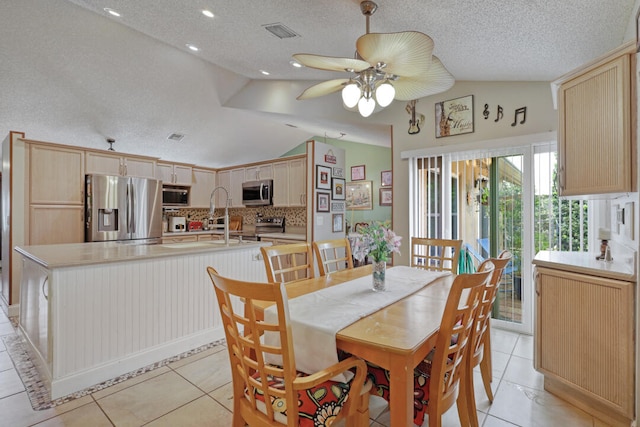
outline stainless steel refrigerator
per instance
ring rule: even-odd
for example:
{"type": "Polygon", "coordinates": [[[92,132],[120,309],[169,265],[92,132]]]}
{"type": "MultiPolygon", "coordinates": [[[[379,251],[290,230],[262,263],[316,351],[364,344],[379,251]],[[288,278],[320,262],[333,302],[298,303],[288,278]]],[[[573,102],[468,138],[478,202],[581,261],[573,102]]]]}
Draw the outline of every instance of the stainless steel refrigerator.
{"type": "Polygon", "coordinates": [[[162,235],[162,182],[159,180],[131,177],[100,175],[86,175],[85,186],[85,241],[89,242],[104,241],[130,241],[144,243],[158,242],[162,235]]]}

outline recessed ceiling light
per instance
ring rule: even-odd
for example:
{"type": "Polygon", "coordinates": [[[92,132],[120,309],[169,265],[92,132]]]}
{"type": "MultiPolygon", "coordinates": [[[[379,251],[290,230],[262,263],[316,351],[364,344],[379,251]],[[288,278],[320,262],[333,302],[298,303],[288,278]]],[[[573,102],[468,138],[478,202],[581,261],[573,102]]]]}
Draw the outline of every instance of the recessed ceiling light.
{"type": "Polygon", "coordinates": [[[202,14],[206,16],[206,17],[213,18],[214,16],[213,12],[210,11],[210,10],[204,9],[206,10],[202,10],[202,14]]]}
{"type": "Polygon", "coordinates": [[[293,67],[297,68],[301,68],[304,66],[298,62],[294,60],[291,60],[290,63],[293,67]]]}
{"type": "Polygon", "coordinates": [[[259,70],[261,74],[262,73],[263,75],[267,75],[267,76],[271,74],[267,71],[263,70],[259,70]]]}
{"type": "Polygon", "coordinates": [[[113,16],[118,17],[122,16],[118,12],[110,8],[104,8],[104,11],[112,15],[113,16]]]}
{"type": "Polygon", "coordinates": [[[195,52],[199,51],[199,48],[197,46],[190,44],[186,44],[187,47],[191,50],[195,52]]]}

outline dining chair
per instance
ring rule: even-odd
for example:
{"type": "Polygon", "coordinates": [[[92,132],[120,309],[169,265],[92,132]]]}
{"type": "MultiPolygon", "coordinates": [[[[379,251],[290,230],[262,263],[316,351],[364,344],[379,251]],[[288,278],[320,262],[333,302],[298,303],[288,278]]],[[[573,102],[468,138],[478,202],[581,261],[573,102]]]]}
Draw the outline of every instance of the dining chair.
{"type": "MultiPolygon", "coordinates": [[[[493,272],[490,283],[487,285],[481,306],[476,321],[475,335],[470,348],[471,354],[470,361],[472,369],[479,364],[482,378],[486,394],[491,404],[494,397],[490,385],[492,381],[491,338],[491,318],[492,310],[502,278],[504,272],[507,266],[512,260],[512,253],[504,249],[497,257],[490,258],[486,260],[478,266],[478,271],[482,271],[492,264],[493,272]]],[[[471,375],[470,391],[473,393],[473,378],[471,375]]],[[[472,403],[475,411],[475,401],[472,403]]]]}
{"type": "MultiPolygon", "coordinates": [[[[474,417],[477,426],[477,413],[471,414],[467,409],[468,394],[459,392],[466,373],[468,352],[468,348],[478,307],[483,297],[485,287],[490,280],[493,270],[490,266],[485,271],[458,275],[455,278],[448,296],[434,347],[428,355],[414,370],[414,425],[423,425],[425,413],[429,416],[429,427],[441,426],[441,416],[456,402],[462,426],[473,425],[470,417],[474,417]]],[[[389,371],[367,362],[369,375],[374,384],[373,393],[389,401],[390,393],[389,371]]]]}
{"type": "Polygon", "coordinates": [[[276,282],[287,283],[298,280],[314,277],[313,253],[310,244],[306,242],[260,247],[265,264],[268,282],[276,282]]]}
{"type": "Polygon", "coordinates": [[[370,225],[369,222],[358,222],[354,224],[354,232],[356,233],[360,233],[362,230],[370,225]]]}
{"type": "Polygon", "coordinates": [[[493,403],[493,395],[490,384],[492,380],[492,371],[490,357],[486,355],[490,348],[490,323],[492,308],[502,276],[504,270],[511,259],[511,252],[504,251],[496,258],[490,258],[483,261],[478,267],[478,272],[492,271],[490,280],[486,282],[483,294],[476,313],[468,350],[469,354],[466,360],[466,373],[463,378],[460,392],[466,394],[467,407],[472,427],[478,427],[476,412],[476,406],[473,379],[473,369],[480,364],[481,375],[485,391],[490,402],[493,403]]]}
{"type": "Polygon", "coordinates": [[[350,242],[346,237],[342,239],[335,239],[313,242],[313,248],[318,266],[320,276],[324,276],[332,272],[341,270],[354,268],[350,242]]]}
{"type": "Polygon", "coordinates": [[[410,258],[411,266],[422,268],[427,270],[450,271],[456,275],[458,272],[458,268],[459,256],[462,244],[462,240],[458,240],[430,238],[411,237],[411,254],[410,258]]]}
{"type": "Polygon", "coordinates": [[[240,281],[220,276],[213,267],[208,267],[207,271],[213,284],[225,334],[231,369],[233,393],[233,426],[286,426],[290,427],[324,425],[335,417],[346,418],[346,426],[363,427],[368,426],[369,420],[368,404],[370,383],[365,388],[366,364],[361,359],[351,356],[327,368],[309,375],[297,371],[295,362],[285,285],[281,283],[259,283],[240,281]],[[268,301],[274,303],[277,313],[277,323],[272,324],[258,319],[253,306],[253,301],[268,301]],[[349,370],[355,374],[348,383],[334,382],[331,378],[349,370]],[[262,338],[265,333],[279,335],[279,344],[264,345],[262,338]],[[234,303],[237,298],[243,299],[252,309],[241,312],[234,303]],[[280,360],[277,364],[268,364],[264,359],[270,356],[280,360]]]}

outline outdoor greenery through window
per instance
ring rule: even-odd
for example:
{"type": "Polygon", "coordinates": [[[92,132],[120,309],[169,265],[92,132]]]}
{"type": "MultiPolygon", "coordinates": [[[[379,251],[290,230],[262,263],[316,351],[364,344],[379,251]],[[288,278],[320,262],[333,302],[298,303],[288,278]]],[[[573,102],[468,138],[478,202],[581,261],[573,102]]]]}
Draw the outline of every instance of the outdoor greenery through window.
{"type": "Polygon", "coordinates": [[[471,256],[476,267],[486,258],[498,255],[503,249],[513,253],[513,262],[505,272],[494,314],[495,318],[518,323],[522,318],[523,278],[528,282],[525,289],[531,289],[530,277],[523,272],[530,268],[532,258],[540,250],[588,251],[587,202],[562,199],[558,196],[557,179],[557,159],[554,143],[532,147],[468,153],[449,153],[437,156],[413,158],[410,187],[415,197],[411,203],[410,236],[462,239],[464,250],[471,256]]]}

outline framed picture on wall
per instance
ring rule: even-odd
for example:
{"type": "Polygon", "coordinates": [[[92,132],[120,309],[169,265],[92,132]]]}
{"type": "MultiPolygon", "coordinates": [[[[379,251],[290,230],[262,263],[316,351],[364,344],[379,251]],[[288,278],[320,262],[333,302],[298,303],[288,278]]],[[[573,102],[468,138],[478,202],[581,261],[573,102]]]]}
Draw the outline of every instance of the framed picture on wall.
{"type": "Polygon", "coordinates": [[[332,199],[335,200],[345,200],[345,180],[340,178],[332,178],[332,199]]]}
{"type": "Polygon", "coordinates": [[[372,181],[361,181],[359,182],[350,182],[346,184],[346,206],[348,210],[369,210],[373,209],[372,198],[372,181]]]}
{"type": "Polygon", "coordinates": [[[331,173],[332,171],[330,167],[320,165],[316,165],[316,189],[324,189],[331,190],[331,173]]]}
{"type": "Polygon", "coordinates": [[[331,176],[338,178],[344,178],[344,172],[343,168],[339,167],[333,167],[333,175],[331,176]]]}
{"type": "Polygon", "coordinates": [[[382,171],[381,174],[381,186],[384,187],[388,187],[392,186],[392,173],[391,169],[386,171],[382,171]]]}
{"type": "Polygon", "coordinates": [[[332,232],[343,232],[344,230],[344,214],[340,213],[341,214],[333,214],[332,217],[332,232]]]}
{"type": "Polygon", "coordinates": [[[366,176],[365,171],[365,165],[360,165],[358,166],[352,166],[351,169],[351,181],[355,181],[364,180],[366,176]]]}
{"type": "Polygon", "coordinates": [[[332,202],[331,205],[331,211],[340,212],[344,212],[345,210],[345,203],[344,201],[340,201],[338,202],[332,202]]]}
{"type": "Polygon", "coordinates": [[[380,188],[379,191],[379,205],[382,206],[391,206],[392,204],[392,188],[380,188]]]}
{"type": "Polygon", "coordinates": [[[436,138],[444,137],[474,132],[474,122],[473,95],[469,95],[460,98],[439,102],[435,104],[435,126],[436,138]]]}
{"type": "Polygon", "coordinates": [[[319,212],[329,212],[330,210],[330,193],[321,192],[317,192],[316,195],[316,211],[319,212]]]}

